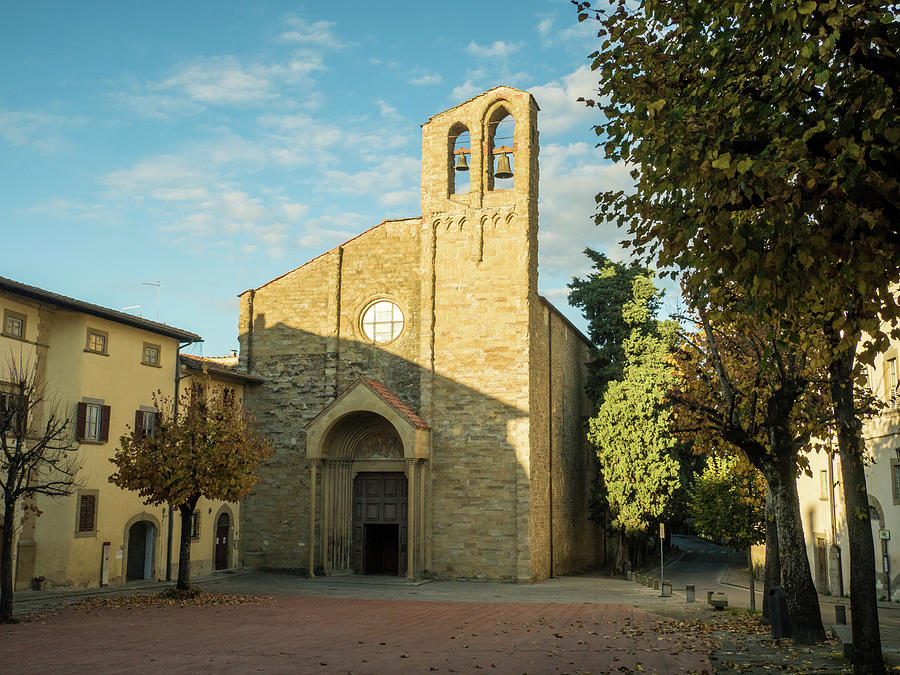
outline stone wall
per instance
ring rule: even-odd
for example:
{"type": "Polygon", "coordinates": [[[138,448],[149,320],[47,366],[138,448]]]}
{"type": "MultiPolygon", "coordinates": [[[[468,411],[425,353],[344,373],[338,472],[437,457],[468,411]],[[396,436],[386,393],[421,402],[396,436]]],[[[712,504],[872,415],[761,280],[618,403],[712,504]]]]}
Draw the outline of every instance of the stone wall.
{"type": "Polygon", "coordinates": [[[583,391],[582,370],[588,352],[575,332],[552,317],[537,293],[537,105],[528,93],[501,87],[436,116],[423,125],[422,219],[387,221],[289,273],[241,296],[241,366],[266,380],[248,400],[276,451],[262,471],[262,480],[242,508],[244,562],[249,565],[307,568],[310,507],[305,425],[362,374],[380,381],[419,413],[431,427],[431,455],[425,470],[424,559],[420,571],[434,576],[531,581],[550,575],[550,465],[553,455],[554,509],[561,510],[552,530],[557,570],[580,569],[591,556],[576,549],[576,540],[591,536],[576,510],[584,500],[590,467],[580,449],[582,411],[575,398],[583,391]],[[513,188],[493,189],[489,163],[478,149],[490,147],[491,124],[507,113],[515,118],[513,188]],[[360,316],[375,299],[389,299],[401,308],[405,321],[402,335],[388,345],[372,345],[361,333],[360,316]],[[471,134],[470,191],[451,195],[452,137],[462,127],[471,134]],[[553,355],[555,385],[565,396],[551,397],[549,340],[551,327],[562,351],[553,355]],[[551,399],[556,404],[553,428],[549,428],[551,399]]]}

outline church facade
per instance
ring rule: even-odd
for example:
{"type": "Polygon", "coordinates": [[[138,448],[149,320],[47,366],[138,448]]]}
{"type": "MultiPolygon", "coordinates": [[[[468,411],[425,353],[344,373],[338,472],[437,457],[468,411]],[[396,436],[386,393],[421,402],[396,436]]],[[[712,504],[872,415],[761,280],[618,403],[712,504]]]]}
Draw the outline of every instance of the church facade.
{"type": "Polygon", "coordinates": [[[537,290],[538,172],[537,104],[528,92],[498,87],[433,117],[422,126],[422,217],[383,222],[296,269],[240,296],[240,369],[264,380],[246,398],[276,454],[261,469],[261,481],[242,506],[241,557],[245,566],[303,570],[312,574],[391,574],[411,577],[476,578],[528,582],[595,566],[604,556],[601,527],[589,519],[589,501],[598,472],[595,453],[585,439],[586,418],[593,412],[583,390],[591,345],[537,290]]]}

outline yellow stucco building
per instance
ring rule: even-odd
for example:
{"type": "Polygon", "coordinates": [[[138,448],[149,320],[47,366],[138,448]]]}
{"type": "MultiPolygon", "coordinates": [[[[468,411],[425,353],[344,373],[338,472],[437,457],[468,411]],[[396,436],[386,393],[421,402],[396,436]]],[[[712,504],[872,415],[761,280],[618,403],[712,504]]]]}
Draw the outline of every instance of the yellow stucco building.
{"type": "MultiPolygon", "coordinates": [[[[900,600],[900,484],[900,370],[898,364],[900,341],[894,340],[889,348],[875,359],[874,366],[866,366],[868,387],[885,405],[880,414],[864,422],[862,433],[865,449],[865,472],[870,510],[869,515],[875,554],[876,593],[880,600],[900,600]]],[[[819,592],[837,595],[849,593],[850,561],[843,545],[847,540],[847,516],[843,494],[842,474],[835,439],[823,450],[809,454],[811,476],[802,473],[798,480],[798,492],[808,555],[814,582],[819,592]]]]}
{"type": "MultiPolygon", "coordinates": [[[[180,347],[202,340],[194,333],[77,300],[0,277],[0,312],[3,322],[0,334],[0,388],[9,387],[9,364],[15,363],[34,368],[58,414],[70,419],[69,433],[80,467],[74,493],[61,499],[38,496],[29,503],[41,512],[37,518],[20,503],[13,522],[1,525],[15,528],[14,551],[15,587],[86,587],[122,584],[132,580],[165,580],[168,559],[172,576],[177,572],[178,517],[172,528],[167,506],[146,506],[135,493],[121,490],[107,481],[114,468],[110,461],[121,437],[136,425],[151,426],[154,412],[152,394],[157,391],[172,396],[178,387],[198,378],[242,390],[249,378],[231,373],[227,365],[179,356],[180,347]],[[170,535],[175,543],[169,548],[170,535]]],[[[235,565],[238,505],[201,500],[195,515],[192,569],[196,574],[235,565]]]]}

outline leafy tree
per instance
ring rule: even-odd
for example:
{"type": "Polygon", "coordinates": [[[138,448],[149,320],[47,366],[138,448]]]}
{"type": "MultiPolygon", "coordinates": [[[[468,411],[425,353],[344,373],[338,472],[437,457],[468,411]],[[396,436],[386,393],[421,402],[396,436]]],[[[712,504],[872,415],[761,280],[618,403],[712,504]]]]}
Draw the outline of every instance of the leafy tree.
{"type": "Polygon", "coordinates": [[[761,474],[746,462],[740,463],[736,456],[710,456],[703,471],[694,475],[690,510],[696,531],[702,536],[712,539],[726,539],[734,548],[747,551],[747,558],[750,575],[750,608],[755,610],[754,574],[751,547],[765,540],[765,486],[761,474]]]}
{"type": "Polygon", "coordinates": [[[158,393],[153,396],[157,412],[151,432],[135,430],[120,438],[120,446],[111,460],[118,469],[108,480],[119,487],[137,492],[149,504],[169,503],[178,509],[181,519],[181,530],[177,590],[189,590],[190,583],[191,518],[200,497],[234,502],[246,495],[259,479],[254,475],[260,461],[271,454],[268,442],[258,434],[249,415],[227,390],[215,390],[205,393],[201,387],[196,386],[183,392],[176,407],[173,401],[158,393]]]}
{"type": "Polygon", "coordinates": [[[763,474],[770,492],[774,517],[772,537],[767,537],[767,545],[778,541],[771,553],[778,552],[780,575],[774,573],[775,559],[767,549],[767,584],[780,583],[777,576],[783,576],[794,637],[798,642],[815,642],[824,639],[820,608],[807,557],[796,480],[799,471],[809,465],[804,450],[809,448],[811,435],[825,432],[825,407],[821,390],[810,385],[810,356],[769,336],[769,331],[749,317],[714,325],[705,310],[701,310],[697,319],[701,331],[686,335],[676,357],[681,373],[681,387],[671,395],[678,405],[678,431],[692,440],[698,451],[713,454],[723,452],[744,457],[763,474]]]}
{"type": "Polygon", "coordinates": [[[598,98],[605,120],[596,128],[609,158],[634,165],[635,193],[609,192],[598,195],[598,221],[612,220],[628,230],[634,251],[663,265],[692,270],[696,297],[715,297],[726,281],[743,288],[744,309],[792,332],[799,326],[816,327],[825,341],[848,516],[855,671],[883,673],[874,579],[874,552],[868,520],[860,432],[853,387],[859,359],[872,360],[874,350],[883,346],[898,316],[898,303],[888,287],[900,277],[900,111],[896,98],[900,75],[900,21],[896,0],[742,0],[728,3],[692,0],[677,3],[616,1],[607,11],[591,10],[589,3],[576,2],[580,19],[597,18],[602,43],[591,58],[600,76],[598,98]]]}
{"type": "Polygon", "coordinates": [[[651,524],[662,519],[673,496],[680,486],[679,442],[668,430],[671,408],[665,395],[674,382],[674,370],[669,360],[675,334],[674,324],[656,320],[661,294],[654,286],[649,270],[610,261],[605,255],[588,250],[596,271],[586,280],[572,280],[570,303],[582,307],[589,319],[591,335],[599,344],[590,391],[600,393],[598,412],[589,422],[588,437],[597,450],[613,527],[629,538],[645,532],[651,524]]]}
{"type": "Polygon", "coordinates": [[[38,376],[36,364],[10,358],[5,378],[11,386],[0,392],[0,489],[3,500],[2,556],[0,556],[0,623],[13,623],[13,540],[16,529],[16,511],[20,498],[26,502],[24,513],[37,517],[40,512],[27,501],[38,495],[57,497],[70,495],[77,487],[76,479],[79,467],[75,454],[77,447],[73,442],[72,424],[69,418],[59,413],[57,406],[48,400],[44,384],[38,376]]]}

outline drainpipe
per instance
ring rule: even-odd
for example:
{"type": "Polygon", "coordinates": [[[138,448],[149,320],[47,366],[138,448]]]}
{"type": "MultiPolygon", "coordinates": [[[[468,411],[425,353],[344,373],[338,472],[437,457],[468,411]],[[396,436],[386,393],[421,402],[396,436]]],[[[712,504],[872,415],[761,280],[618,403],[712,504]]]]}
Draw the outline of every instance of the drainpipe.
{"type": "Polygon", "coordinates": [[[553,506],[553,395],[552,380],[553,376],[552,345],[552,333],[553,311],[548,308],[548,404],[548,424],[549,430],[548,441],[549,497],[549,554],[550,578],[554,578],[553,506]]]}

